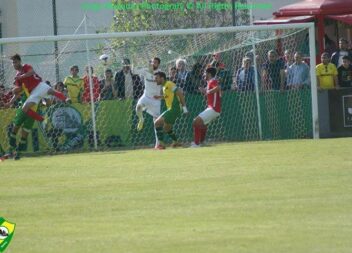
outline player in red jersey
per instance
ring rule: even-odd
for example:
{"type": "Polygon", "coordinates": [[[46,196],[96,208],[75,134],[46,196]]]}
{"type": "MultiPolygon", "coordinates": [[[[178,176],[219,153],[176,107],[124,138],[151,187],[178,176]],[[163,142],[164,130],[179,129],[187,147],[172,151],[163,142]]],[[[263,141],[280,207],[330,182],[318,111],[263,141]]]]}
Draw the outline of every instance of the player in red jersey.
{"type": "Polygon", "coordinates": [[[22,64],[20,55],[16,54],[11,57],[12,63],[14,68],[17,72],[14,82],[15,86],[14,91],[15,94],[11,100],[10,104],[14,102],[22,91],[24,91],[28,97],[22,108],[22,112],[32,118],[38,121],[43,121],[44,119],[42,116],[30,108],[40,103],[41,99],[48,95],[52,95],[65,102],[67,98],[64,94],[53,89],[47,84],[43,82],[41,77],[36,74],[31,65],[26,64],[22,64]]]}
{"type": "Polygon", "coordinates": [[[207,89],[201,88],[200,87],[200,91],[207,97],[207,108],[202,112],[193,120],[194,138],[194,142],[192,142],[191,147],[200,147],[200,144],[204,142],[206,134],[207,129],[207,125],[218,117],[220,116],[221,108],[221,88],[218,81],[215,78],[217,70],[213,67],[211,67],[206,69],[205,74],[205,78],[207,81],[207,89]]]}

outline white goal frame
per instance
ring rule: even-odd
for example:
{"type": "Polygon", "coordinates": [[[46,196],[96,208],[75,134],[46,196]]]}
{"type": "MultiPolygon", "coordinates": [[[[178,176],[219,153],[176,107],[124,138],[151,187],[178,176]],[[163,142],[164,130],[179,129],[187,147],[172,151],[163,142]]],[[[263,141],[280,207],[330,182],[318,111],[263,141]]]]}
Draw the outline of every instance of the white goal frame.
{"type": "MultiPolygon", "coordinates": [[[[262,25],[243,26],[221,27],[209,28],[187,29],[166,30],[154,31],[125,32],[117,33],[84,34],[74,35],[41,36],[31,37],[5,38],[0,39],[0,44],[23,43],[65,41],[86,40],[87,44],[89,40],[96,39],[126,38],[149,37],[157,36],[178,35],[204,34],[209,33],[232,33],[237,32],[260,31],[274,30],[291,29],[308,29],[309,35],[309,45],[310,69],[311,91],[312,113],[312,131],[314,140],[319,138],[319,123],[318,108],[317,89],[316,73],[315,71],[316,61],[315,32],[315,28],[314,23],[297,23],[295,24],[283,24],[266,26],[262,25]]],[[[96,149],[97,147],[96,132],[94,128],[94,142],[96,149]]],[[[95,121],[94,109],[92,109],[92,119],[95,121]]],[[[261,129],[260,114],[259,117],[259,132],[261,129]]],[[[87,48],[87,58],[89,62],[89,56],[88,45],[87,48]]],[[[92,91],[91,94],[91,99],[93,102],[92,95],[92,91]]],[[[260,107],[259,103],[257,103],[257,107],[260,107]]],[[[256,93],[258,94],[258,89],[256,89],[256,93]]],[[[95,127],[95,122],[92,123],[95,127]]]]}

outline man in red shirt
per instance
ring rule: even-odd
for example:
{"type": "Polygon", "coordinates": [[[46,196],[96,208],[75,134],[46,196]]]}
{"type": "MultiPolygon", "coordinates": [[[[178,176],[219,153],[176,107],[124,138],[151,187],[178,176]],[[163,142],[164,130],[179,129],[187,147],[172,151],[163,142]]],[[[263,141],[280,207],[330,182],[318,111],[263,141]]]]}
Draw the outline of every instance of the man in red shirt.
{"type": "Polygon", "coordinates": [[[202,112],[193,120],[194,138],[194,142],[192,142],[191,147],[200,147],[200,144],[204,142],[206,134],[207,129],[207,125],[218,117],[220,116],[221,108],[221,88],[217,79],[215,79],[216,74],[217,70],[213,67],[211,67],[206,69],[205,74],[205,78],[207,81],[207,89],[201,88],[200,87],[200,91],[207,97],[207,108],[202,112]]]}
{"type": "Polygon", "coordinates": [[[42,99],[48,95],[52,95],[65,102],[67,98],[64,94],[53,89],[47,84],[43,82],[41,77],[35,73],[31,65],[27,64],[22,64],[20,55],[16,54],[11,57],[12,63],[14,68],[17,72],[14,81],[15,86],[14,91],[15,95],[13,97],[10,102],[11,104],[19,96],[22,91],[24,91],[28,97],[22,108],[23,113],[34,119],[38,121],[43,121],[44,119],[41,115],[32,110],[31,108],[39,103],[42,99]]]}
{"type": "Polygon", "coordinates": [[[42,81],[41,77],[35,73],[31,65],[26,64],[22,64],[20,55],[17,54],[11,57],[12,63],[14,68],[17,72],[14,82],[15,88],[13,89],[14,95],[6,106],[10,105],[24,92],[27,98],[24,103],[21,109],[17,110],[12,129],[9,137],[10,151],[4,156],[9,157],[14,156],[15,159],[19,159],[18,152],[21,147],[25,147],[27,142],[27,137],[30,130],[23,125],[27,116],[35,120],[40,121],[44,120],[43,116],[36,112],[36,105],[38,105],[40,101],[48,95],[52,95],[61,100],[66,101],[66,96],[62,93],[52,89],[49,85],[42,81]],[[16,144],[16,136],[21,126],[22,124],[22,134],[20,142],[18,146],[16,144]]]}

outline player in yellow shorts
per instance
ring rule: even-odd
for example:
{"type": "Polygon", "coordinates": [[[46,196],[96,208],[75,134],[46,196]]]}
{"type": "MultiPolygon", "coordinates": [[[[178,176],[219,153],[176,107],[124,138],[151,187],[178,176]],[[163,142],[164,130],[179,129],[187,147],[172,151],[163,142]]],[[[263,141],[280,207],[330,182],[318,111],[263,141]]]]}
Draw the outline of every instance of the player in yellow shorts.
{"type": "Polygon", "coordinates": [[[188,113],[188,111],[185,103],[185,99],[183,93],[181,89],[177,88],[176,84],[170,81],[167,81],[165,72],[158,72],[154,74],[157,85],[163,85],[163,94],[162,98],[164,99],[166,104],[167,110],[158,117],[154,123],[157,134],[159,140],[159,144],[155,149],[165,149],[165,145],[163,141],[164,137],[164,132],[168,134],[168,136],[173,140],[172,146],[176,147],[180,145],[177,140],[176,136],[172,129],[173,125],[178,117],[183,113],[188,113]]]}

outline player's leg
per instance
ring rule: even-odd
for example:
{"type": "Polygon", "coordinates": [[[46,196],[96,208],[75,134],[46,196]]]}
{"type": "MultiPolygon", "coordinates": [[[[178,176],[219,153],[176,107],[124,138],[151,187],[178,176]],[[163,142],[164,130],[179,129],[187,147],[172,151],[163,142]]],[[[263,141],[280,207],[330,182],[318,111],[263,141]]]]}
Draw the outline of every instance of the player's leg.
{"type": "Polygon", "coordinates": [[[51,95],[56,97],[60,100],[66,102],[68,98],[61,92],[58,91],[54,89],[49,87],[48,91],[47,92],[48,95],[51,95]]]}
{"type": "Polygon", "coordinates": [[[143,129],[144,123],[143,111],[145,110],[145,104],[144,102],[146,98],[147,97],[143,96],[138,100],[136,107],[136,114],[138,118],[137,130],[139,131],[143,129]]]}
{"type": "MultiPolygon", "coordinates": [[[[153,117],[154,123],[159,116],[160,116],[161,104],[160,100],[159,100],[148,98],[145,105],[146,112],[153,117]]],[[[155,127],[154,126],[155,137],[156,141],[155,146],[156,148],[159,144],[159,141],[155,127]]]]}
{"type": "Polygon", "coordinates": [[[192,147],[196,147],[200,145],[201,141],[202,134],[202,130],[205,126],[203,119],[198,115],[193,121],[193,125],[192,123],[194,135],[194,140],[192,144],[191,145],[192,147]]]}
{"type": "MultiPolygon", "coordinates": [[[[155,126],[154,127],[155,141],[155,148],[159,146],[159,141],[157,133],[155,126]]],[[[155,122],[156,121],[158,117],[153,117],[153,122],[155,122]]]]}
{"type": "Polygon", "coordinates": [[[12,123],[12,126],[10,130],[9,137],[9,143],[10,149],[8,153],[12,155],[12,154],[16,149],[17,148],[16,139],[17,134],[20,128],[28,117],[23,111],[21,108],[16,109],[16,113],[12,123]]]}
{"type": "Polygon", "coordinates": [[[38,121],[42,121],[45,119],[40,114],[33,110],[31,108],[39,103],[41,99],[45,97],[48,93],[48,92],[51,88],[46,83],[42,82],[30,93],[30,94],[26,101],[25,102],[22,108],[23,113],[27,114],[30,117],[38,121]]]}
{"type": "Polygon", "coordinates": [[[38,104],[34,102],[28,102],[26,101],[22,108],[22,113],[25,114],[35,120],[39,121],[43,121],[44,119],[44,117],[32,109],[31,108],[36,105],[38,104]]]}
{"type": "Polygon", "coordinates": [[[192,143],[193,148],[194,147],[201,145],[200,144],[204,142],[206,135],[207,129],[207,125],[209,124],[218,117],[221,114],[215,111],[211,108],[208,108],[202,112],[195,118],[193,122],[194,136],[194,143],[192,143]]]}
{"type": "MultiPolygon", "coordinates": [[[[16,138],[17,134],[20,127],[20,125],[16,125],[19,121],[19,119],[16,114],[14,121],[14,123],[12,123],[12,127],[10,128],[9,137],[9,144],[10,148],[9,149],[3,157],[6,159],[11,158],[14,156],[17,147],[16,138]]],[[[22,121],[21,125],[23,123],[22,121]]]]}
{"type": "Polygon", "coordinates": [[[154,126],[158,140],[159,145],[154,148],[159,149],[165,149],[164,138],[164,132],[163,128],[165,123],[164,116],[164,115],[167,111],[160,115],[154,122],[154,126]]]}
{"type": "Polygon", "coordinates": [[[32,129],[35,121],[34,120],[34,119],[27,117],[24,122],[22,126],[21,136],[14,158],[16,160],[20,159],[20,153],[27,150],[27,144],[28,136],[32,129]]]}
{"type": "Polygon", "coordinates": [[[181,114],[179,110],[177,110],[171,109],[166,112],[164,116],[165,121],[164,128],[164,132],[171,138],[172,142],[171,147],[178,147],[182,145],[178,142],[178,141],[177,137],[173,130],[173,125],[175,124],[176,120],[181,114]]]}

